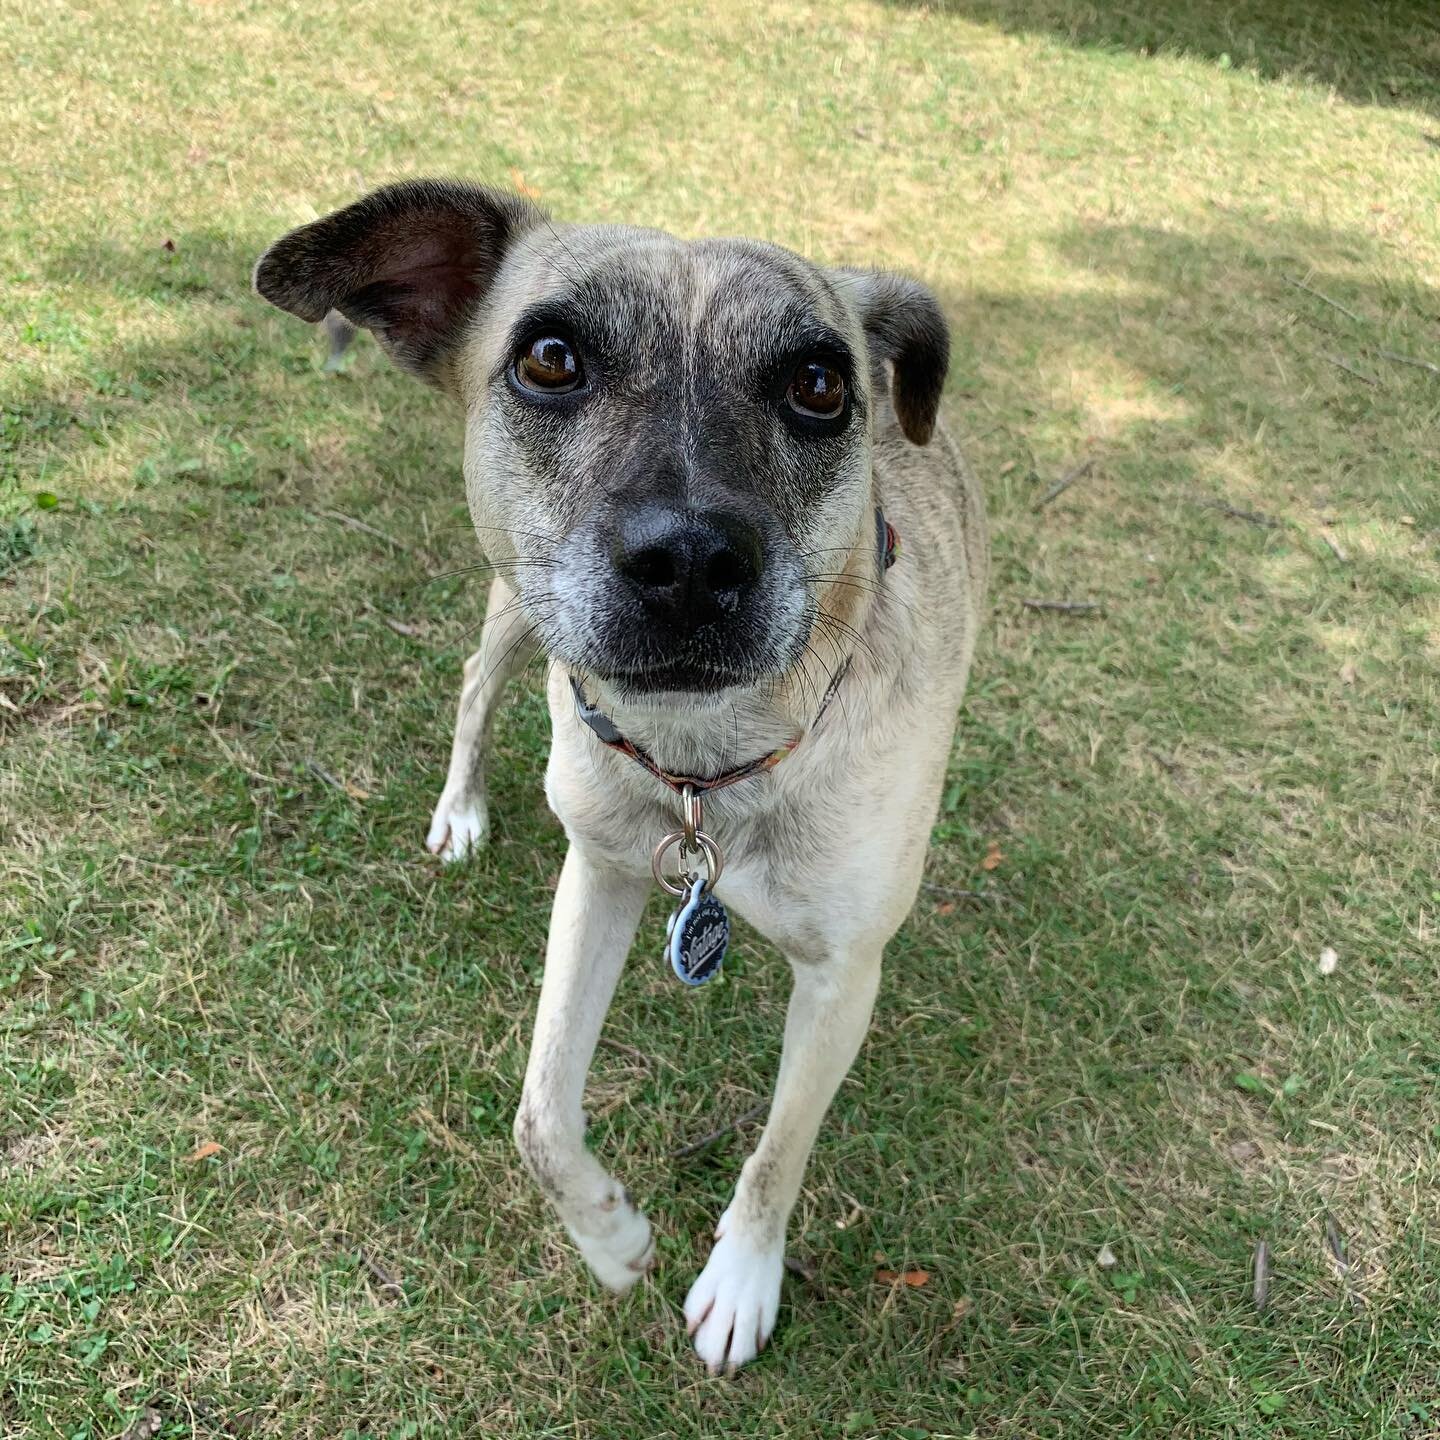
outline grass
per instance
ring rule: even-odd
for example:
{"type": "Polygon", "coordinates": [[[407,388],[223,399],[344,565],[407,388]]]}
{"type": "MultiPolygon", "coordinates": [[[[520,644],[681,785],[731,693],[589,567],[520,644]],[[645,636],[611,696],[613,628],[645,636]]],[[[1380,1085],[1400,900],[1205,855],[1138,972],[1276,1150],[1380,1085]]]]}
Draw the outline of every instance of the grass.
{"type": "Polygon", "coordinates": [[[1440,362],[1440,26],[1426,4],[1080,5],[551,5],[94,4],[27,6],[7,24],[0,275],[0,1432],[7,1436],[442,1436],[1419,1437],[1440,1435],[1440,816],[1440,375],[1392,356],[1440,362]],[[426,577],[469,559],[455,418],[362,345],[340,377],[320,374],[321,340],[248,296],[248,265],[280,231],[387,178],[438,171],[526,185],[561,215],[765,235],[835,262],[885,262],[928,278],[953,314],[957,351],[947,409],[987,483],[997,544],[993,606],[919,908],[893,946],[873,1034],[825,1127],[791,1233],[796,1258],[773,1350],[735,1383],[709,1382],[688,1354],[677,1309],[745,1148],[741,1135],[676,1161],[670,1152],[768,1093],[784,1004],[783,964],[748,938],[721,986],[681,996],[656,962],[658,902],[610,1023],[587,1101],[597,1142],[659,1223],[662,1268],[624,1303],[600,1299],[517,1166],[509,1136],[562,839],[540,796],[547,718],[532,681],[498,725],[492,849],[461,871],[437,872],[420,847],[482,589],[426,577]],[[1270,1249],[1269,1306],[1253,1304],[1252,1253],[1270,1249]],[[1026,610],[1024,598],[1100,601],[1085,615],[1026,610]],[[1085,457],[1094,469],[1044,508],[1037,498],[1085,457]],[[876,1267],[926,1270],[923,1288],[876,1284],[876,1267]]]}

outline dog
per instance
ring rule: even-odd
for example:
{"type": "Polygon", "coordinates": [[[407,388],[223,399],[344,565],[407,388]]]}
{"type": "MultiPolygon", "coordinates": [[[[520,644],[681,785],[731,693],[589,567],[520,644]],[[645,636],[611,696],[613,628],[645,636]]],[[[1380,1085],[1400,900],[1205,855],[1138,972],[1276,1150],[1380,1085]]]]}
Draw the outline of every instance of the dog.
{"type": "Polygon", "coordinates": [[[623,1293],[653,1266],[651,1223],[584,1143],[583,1088],[607,1009],[655,880],[682,896],[668,951],[680,975],[699,952],[712,968],[733,907],[784,953],[794,974],[778,1075],[763,1134],[744,1165],[683,1309],[696,1351],[712,1373],[734,1371],[763,1349],[777,1320],[788,1218],[823,1117],[868,1028],[885,946],[914,905],[985,600],[989,545],[981,490],[939,418],[950,332],[933,294],[891,272],[823,268],[775,245],[744,239],[693,239],[618,225],[558,225],[520,196],[446,180],[391,184],[278,240],[256,264],[254,286],[267,301],[314,324],[334,315],[371,332],[393,361],[457,400],[465,416],[464,474],[476,536],[495,573],[478,651],[466,663],[450,766],[427,838],[432,851],[456,860],[486,840],[485,743],[504,684],[539,652],[547,656],[552,739],[545,793],[570,842],[555,895],[534,1036],[513,1131],[521,1156],[598,1280],[623,1293]]]}

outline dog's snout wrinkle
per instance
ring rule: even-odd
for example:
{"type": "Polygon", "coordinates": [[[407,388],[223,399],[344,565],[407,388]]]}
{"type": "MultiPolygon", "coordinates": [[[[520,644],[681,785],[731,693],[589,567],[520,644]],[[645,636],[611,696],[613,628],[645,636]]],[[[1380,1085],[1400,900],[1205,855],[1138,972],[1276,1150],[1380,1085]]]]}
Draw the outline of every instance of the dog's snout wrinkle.
{"type": "Polygon", "coordinates": [[[690,629],[734,614],[746,592],[757,583],[764,568],[764,548],[758,529],[741,517],[723,512],[704,512],[649,505],[624,511],[617,521],[611,556],[616,571],[630,586],[652,618],[680,629],[690,629]]]}

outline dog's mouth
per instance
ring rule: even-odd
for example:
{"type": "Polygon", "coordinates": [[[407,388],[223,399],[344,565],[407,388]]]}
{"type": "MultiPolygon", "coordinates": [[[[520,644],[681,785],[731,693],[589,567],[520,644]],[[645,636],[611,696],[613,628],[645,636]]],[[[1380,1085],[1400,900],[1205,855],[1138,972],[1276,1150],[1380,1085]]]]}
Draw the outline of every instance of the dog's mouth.
{"type": "Polygon", "coordinates": [[[623,694],[651,697],[664,694],[714,694],[727,690],[754,684],[758,677],[755,670],[732,665],[687,661],[669,661],[639,668],[624,668],[612,670],[595,669],[597,676],[611,688],[623,694]]]}

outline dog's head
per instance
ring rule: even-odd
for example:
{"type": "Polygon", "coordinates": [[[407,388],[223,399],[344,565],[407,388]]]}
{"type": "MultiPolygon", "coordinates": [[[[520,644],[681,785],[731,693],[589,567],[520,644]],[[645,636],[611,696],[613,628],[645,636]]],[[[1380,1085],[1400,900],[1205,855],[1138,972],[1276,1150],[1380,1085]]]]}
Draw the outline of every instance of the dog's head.
{"type": "Polygon", "coordinates": [[[910,442],[926,444],[933,429],[948,360],[948,331],[935,299],[918,284],[880,272],[824,270],[776,246],[743,240],[682,241],[660,232],[608,226],[557,227],[521,198],[469,185],[421,180],[392,186],[282,238],[257,263],[255,288],[273,304],[313,322],[334,311],[371,330],[396,363],[452,394],[466,409],[466,489],[481,542],[556,659],[630,696],[716,692],[783,674],[799,660],[827,589],[874,579],[872,440],[878,411],[889,406],[910,442]]]}

